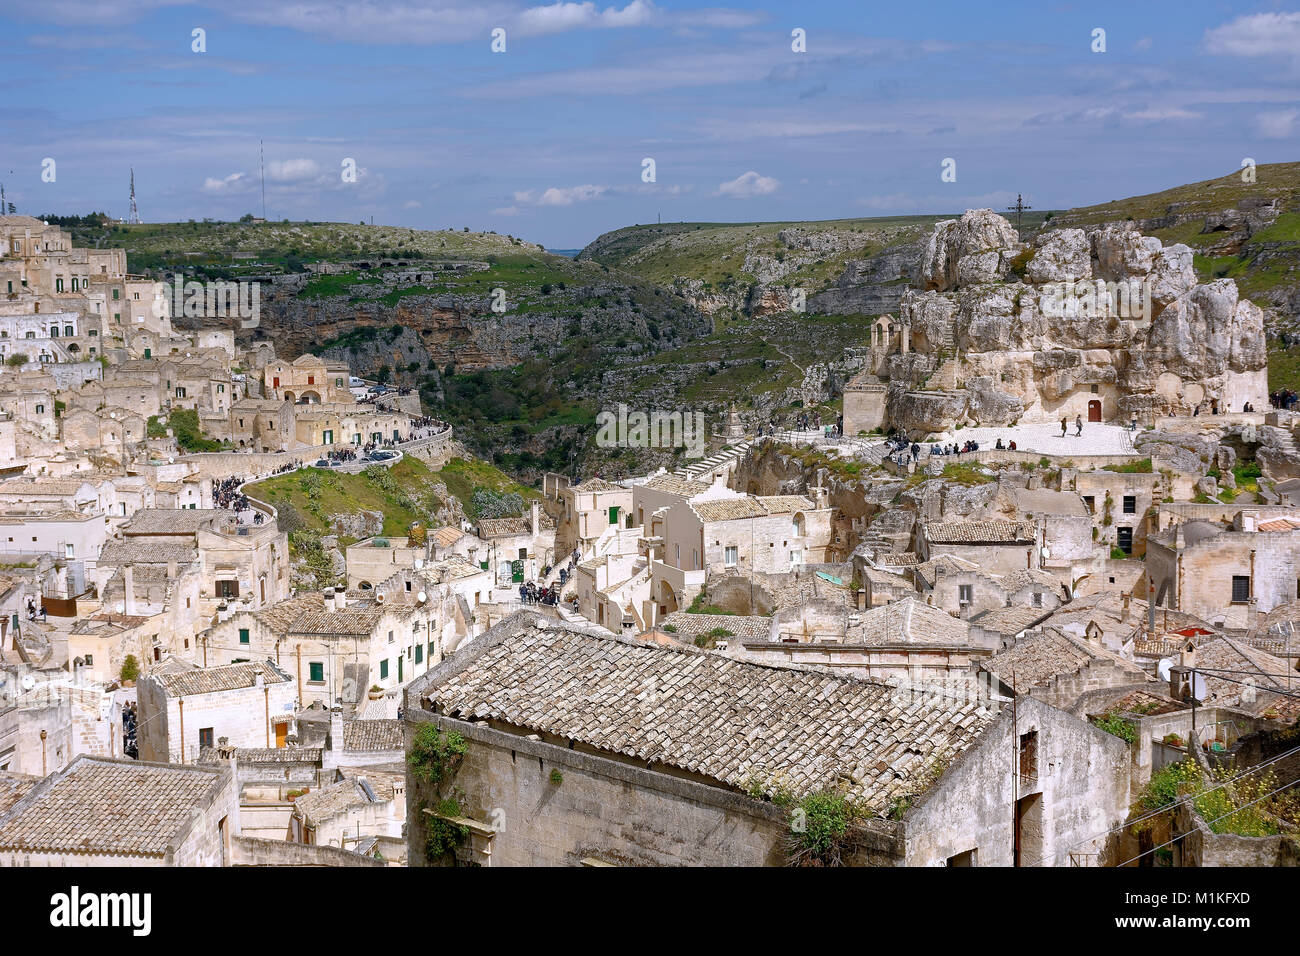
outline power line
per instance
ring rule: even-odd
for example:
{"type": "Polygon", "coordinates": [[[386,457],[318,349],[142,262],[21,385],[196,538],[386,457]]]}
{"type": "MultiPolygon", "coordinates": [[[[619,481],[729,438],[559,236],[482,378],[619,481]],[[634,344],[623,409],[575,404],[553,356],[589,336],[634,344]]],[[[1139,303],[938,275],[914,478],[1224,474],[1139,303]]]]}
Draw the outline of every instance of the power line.
{"type": "MultiPolygon", "coordinates": [[[[1289,783],[1277,788],[1250,802],[1206,822],[1210,828],[1214,824],[1295,785],[1300,782],[1300,777],[1289,783]]],[[[1183,836],[1179,836],[1141,853],[1137,856],[1118,865],[1122,867],[1158,850],[1177,842],[1183,836]]]]}

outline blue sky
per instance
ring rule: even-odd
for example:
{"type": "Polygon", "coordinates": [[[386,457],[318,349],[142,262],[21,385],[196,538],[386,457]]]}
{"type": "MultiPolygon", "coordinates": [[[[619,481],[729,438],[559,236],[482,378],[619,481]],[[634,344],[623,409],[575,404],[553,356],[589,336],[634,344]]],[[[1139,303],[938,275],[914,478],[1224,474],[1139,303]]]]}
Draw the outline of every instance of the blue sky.
{"type": "Polygon", "coordinates": [[[654,219],[739,221],[891,215],[1005,206],[1019,192],[1041,210],[1099,202],[1225,174],[1250,156],[1260,163],[1300,160],[1300,5],[1205,2],[971,3],[760,2],[739,6],[671,0],[539,4],[512,0],[295,0],[227,0],[219,5],[148,0],[55,0],[18,4],[4,0],[0,14],[8,62],[0,115],[0,175],[9,198],[25,213],[126,212],[128,167],[135,166],[141,217],[155,221],[261,213],[257,141],[265,140],[269,217],[497,230],[556,247],[579,247],[605,230],[654,219]],[[941,162],[956,159],[957,182],[940,182],[941,162]],[[492,30],[505,29],[506,52],[491,52],[492,30]],[[806,31],[806,53],[793,52],[791,30],[806,31]],[[656,182],[642,182],[642,160],[655,159],[656,182]],[[56,160],[55,182],[41,182],[41,163],[56,160]],[[206,31],[206,52],[191,51],[195,28],[206,31]],[[1105,29],[1105,53],[1092,52],[1095,28],[1105,29]],[[355,183],[340,176],[347,157],[358,166],[355,183]]]}

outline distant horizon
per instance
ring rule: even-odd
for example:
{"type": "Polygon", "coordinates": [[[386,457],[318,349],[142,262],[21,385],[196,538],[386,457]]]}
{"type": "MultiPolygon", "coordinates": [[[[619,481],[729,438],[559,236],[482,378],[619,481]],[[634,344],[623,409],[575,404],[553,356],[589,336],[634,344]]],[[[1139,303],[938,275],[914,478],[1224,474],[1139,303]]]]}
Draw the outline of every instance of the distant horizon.
{"type": "Polygon", "coordinates": [[[1083,9],[1010,0],[994,14],[959,3],[915,4],[868,12],[848,0],[798,5],[769,0],[714,6],[715,0],[474,0],[407,0],[391,7],[362,0],[302,0],[291,5],[229,0],[219,6],[179,0],[61,0],[4,10],[10,106],[0,117],[7,154],[0,171],[7,197],[21,209],[100,209],[127,219],[130,169],[143,221],[234,220],[250,211],[273,221],[381,221],[424,230],[454,226],[523,236],[551,248],[574,248],[630,223],[819,221],[988,207],[1001,211],[1020,194],[1035,208],[1063,209],[1131,196],[1223,175],[1248,158],[1261,165],[1300,154],[1300,13],[1267,0],[1229,9],[1216,0],[1190,0],[1177,6],[1099,1],[1083,9]]]}

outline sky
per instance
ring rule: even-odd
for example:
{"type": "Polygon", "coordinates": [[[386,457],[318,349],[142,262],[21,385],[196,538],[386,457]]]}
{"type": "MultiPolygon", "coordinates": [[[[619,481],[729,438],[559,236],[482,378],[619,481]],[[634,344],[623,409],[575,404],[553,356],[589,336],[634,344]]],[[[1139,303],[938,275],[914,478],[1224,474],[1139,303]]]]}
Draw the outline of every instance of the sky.
{"type": "Polygon", "coordinates": [[[0,0],[8,69],[0,105],[0,183],[21,214],[127,213],[129,168],[133,167],[142,220],[229,219],[262,212],[258,141],[264,142],[267,217],[498,231],[559,248],[578,248],[609,229],[646,222],[800,220],[951,212],[1024,200],[1040,210],[1091,204],[1225,175],[1249,157],[1260,163],[1300,160],[1300,4],[1146,0],[1077,3],[769,2],[732,6],[676,0],[535,3],[506,0],[224,0],[219,4],[162,0],[0,0]]]}

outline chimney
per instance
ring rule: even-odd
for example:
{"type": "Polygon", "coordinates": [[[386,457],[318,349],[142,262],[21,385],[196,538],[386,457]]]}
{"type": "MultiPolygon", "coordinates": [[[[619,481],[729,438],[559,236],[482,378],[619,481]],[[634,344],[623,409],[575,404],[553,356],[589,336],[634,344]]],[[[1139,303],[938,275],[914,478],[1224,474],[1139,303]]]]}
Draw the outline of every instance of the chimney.
{"type": "Polygon", "coordinates": [[[344,724],[342,708],[336,707],[331,709],[329,735],[322,753],[322,766],[326,769],[337,768],[343,748],[344,724]]]}
{"type": "Polygon", "coordinates": [[[127,563],[123,569],[124,603],[124,613],[132,616],[135,612],[134,592],[133,564],[127,563]]]}
{"type": "Polygon", "coordinates": [[[323,590],[323,600],[324,610],[329,611],[335,608],[335,589],[332,587],[328,587],[323,590]]]}
{"type": "Polygon", "coordinates": [[[1257,530],[1257,513],[1252,511],[1244,511],[1240,513],[1240,528],[1242,532],[1252,533],[1257,530]]]}
{"type": "Polygon", "coordinates": [[[345,610],[347,605],[346,588],[336,588],[334,591],[334,610],[341,611],[345,610]]]}
{"type": "Polygon", "coordinates": [[[1129,619],[1131,595],[1125,591],[1122,596],[1122,608],[1120,618],[1121,622],[1125,622],[1129,619]]]}
{"type": "Polygon", "coordinates": [[[531,534],[535,539],[540,533],[540,524],[541,506],[539,501],[534,500],[531,504],[530,513],[530,518],[531,534]]]}

